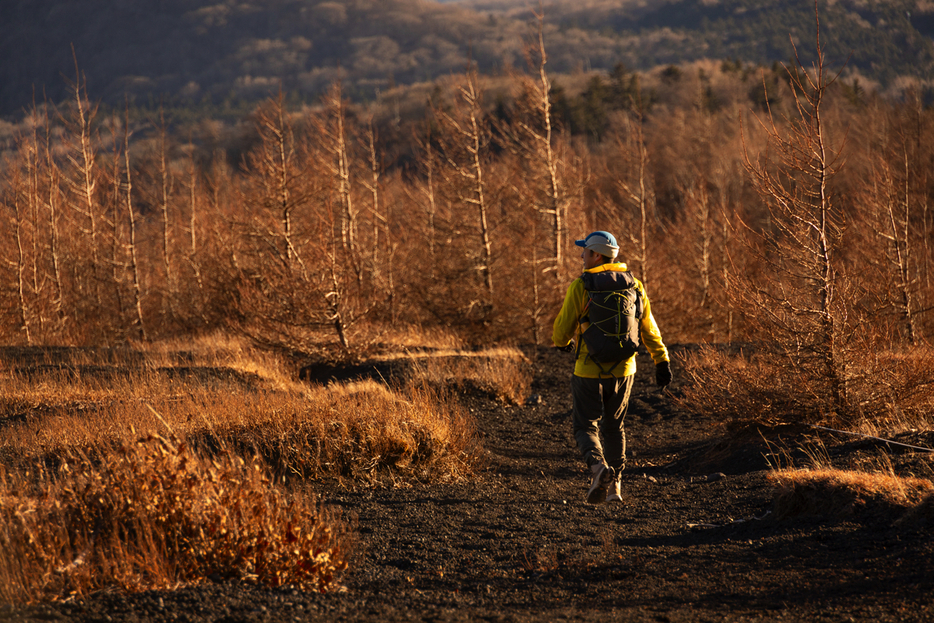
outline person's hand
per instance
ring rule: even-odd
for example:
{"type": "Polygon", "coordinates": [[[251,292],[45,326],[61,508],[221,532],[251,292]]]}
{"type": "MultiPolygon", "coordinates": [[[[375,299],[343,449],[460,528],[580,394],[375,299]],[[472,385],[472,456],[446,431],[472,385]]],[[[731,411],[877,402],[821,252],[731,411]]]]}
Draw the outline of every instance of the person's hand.
{"type": "Polygon", "coordinates": [[[672,374],[669,362],[665,361],[656,365],[656,381],[658,386],[663,389],[671,383],[672,379],[672,374]]]}
{"type": "Polygon", "coordinates": [[[569,353],[574,351],[575,349],[575,345],[573,341],[572,341],[567,344],[568,345],[562,346],[556,346],[555,348],[560,351],[569,353]]]}

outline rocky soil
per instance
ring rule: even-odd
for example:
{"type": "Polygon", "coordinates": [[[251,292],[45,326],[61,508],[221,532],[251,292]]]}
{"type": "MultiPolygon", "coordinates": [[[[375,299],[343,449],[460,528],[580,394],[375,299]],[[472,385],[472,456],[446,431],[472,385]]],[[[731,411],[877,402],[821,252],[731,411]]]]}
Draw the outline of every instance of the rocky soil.
{"type": "MultiPolygon", "coordinates": [[[[666,393],[656,389],[651,361],[643,355],[627,421],[629,463],[623,479],[624,502],[591,507],[582,502],[590,479],[571,436],[569,381],[573,356],[544,348],[528,352],[536,373],[532,398],[526,406],[504,406],[479,393],[463,396],[477,420],[489,458],[476,479],[466,483],[331,491],[326,498],[358,522],[360,543],[357,564],[344,576],[345,591],[328,595],[227,585],[130,595],[103,593],[80,601],[15,609],[0,604],[0,619],[18,621],[195,621],[199,622],[322,621],[731,621],[764,620],[815,621],[934,621],[934,525],[926,521],[897,522],[894,515],[879,512],[836,516],[813,514],[776,520],[763,437],[794,450],[808,433],[793,430],[729,440],[719,422],[684,415],[677,407],[679,378],[666,393]]],[[[842,463],[879,450],[877,442],[822,434],[828,453],[842,463]]],[[[894,463],[930,474],[930,455],[901,448],[894,463]]]]}

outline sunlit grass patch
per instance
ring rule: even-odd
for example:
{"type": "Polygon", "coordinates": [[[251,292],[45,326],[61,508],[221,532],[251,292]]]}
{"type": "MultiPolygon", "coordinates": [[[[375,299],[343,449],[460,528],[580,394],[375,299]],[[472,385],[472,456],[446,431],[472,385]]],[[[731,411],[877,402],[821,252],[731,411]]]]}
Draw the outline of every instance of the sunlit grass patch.
{"type": "Polygon", "coordinates": [[[237,404],[237,416],[203,429],[205,436],[242,449],[246,452],[257,452],[284,478],[316,479],[335,478],[345,482],[383,480],[390,482],[407,479],[436,482],[466,477],[472,473],[478,456],[476,433],[472,422],[462,408],[439,392],[427,388],[407,387],[391,389],[374,381],[309,387],[301,400],[286,399],[277,393],[255,397],[257,402],[237,404]]]}
{"type": "Polygon", "coordinates": [[[397,324],[393,325],[368,323],[361,325],[360,333],[368,342],[382,345],[383,350],[395,351],[406,350],[455,350],[463,348],[465,342],[455,331],[442,327],[425,327],[409,324],[397,324]]]}
{"type": "Polygon", "coordinates": [[[875,513],[896,519],[906,511],[916,506],[934,491],[934,484],[930,480],[899,476],[889,473],[854,471],[823,468],[802,470],[780,470],[772,472],[769,477],[776,487],[773,511],[777,519],[805,515],[814,515],[836,517],[852,517],[875,513]]]}
{"type": "Polygon", "coordinates": [[[173,437],[148,436],[128,444],[113,447],[94,460],[76,453],[63,454],[56,469],[15,474],[4,470],[0,477],[0,601],[24,602],[84,595],[107,587],[135,591],[230,579],[276,586],[287,584],[321,592],[334,588],[353,548],[352,531],[331,511],[320,508],[307,497],[290,496],[274,486],[259,462],[224,454],[208,461],[196,455],[186,444],[173,437]]]}
{"type": "Polygon", "coordinates": [[[209,346],[194,344],[186,351],[156,348],[153,352],[128,351],[123,362],[110,365],[116,371],[101,375],[99,367],[88,367],[84,354],[76,354],[72,360],[23,375],[14,368],[0,373],[0,459],[12,465],[53,457],[75,449],[93,454],[95,446],[133,441],[134,431],[173,433],[206,451],[220,446],[235,448],[244,454],[260,453],[278,475],[303,478],[366,478],[391,470],[390,479],[412,476],[418,479],[441,480],[468,475],[476,458],[474,426],[458,404],[441,388],[431,389],[420,379],[391,388],[376,382],[321,386],[299,383],[284,363],[269,354],[214,342],[209,346]]]}
{"type": "Polygon", "coordinates": [[[487,393],[508,404],[522,404],[529,395],[532,374],[530,362],[518,348],[503,347],[478,351],[444,350],[418,354],[409,353],[405,357],[414,365],[411,374],[414,382],[426,382],[433,385],[455,388],[472,388],[487,393]]]}

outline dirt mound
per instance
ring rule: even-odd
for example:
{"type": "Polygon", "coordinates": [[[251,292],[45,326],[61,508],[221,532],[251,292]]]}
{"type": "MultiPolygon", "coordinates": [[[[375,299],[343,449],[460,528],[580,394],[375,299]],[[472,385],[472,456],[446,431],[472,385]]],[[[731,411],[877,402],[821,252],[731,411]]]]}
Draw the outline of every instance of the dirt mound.
{"type": "MultiPolygon", "coordinates": [[[[361,548],[340,592],[322,595],[289,590],[267,590],[251,586],[220,585],[138,595],[99,594],[79,602],[0,611],[9,620],[130,621],[384,621],[510,621],[593,620],[670,621],[779,619],[786,620],[920,621],[934,619],[934,544],[928,499],[915,521],[895,523],[893,517],[798,516],[780,520],[772,513],[775,490],[761,452],[770,444],[728,437],[721,421],[681,415],[674,399],[679,390],[678,366],[669,392],[657,391],[651,361],[642,354],[627,423],[629,461],[623,478],[624,502],[591,507],[583,503],[589,478],[571,436],[569,381],[573,356],[544,348],[527,350],[535,375],[531,398],[525,405],[510,405],[464,386],[463,402],[477,420],[487,454],[484,471],[472,482],[390,488],[322,491],[328,502],[357,517],[361,548]]],[[[787,430],[769,438],[794,448],[803,433],[787,430]]],[[[850,459],[860,451],[854,443],[826,439],[830,453],[849,446],[850,459]]]]}

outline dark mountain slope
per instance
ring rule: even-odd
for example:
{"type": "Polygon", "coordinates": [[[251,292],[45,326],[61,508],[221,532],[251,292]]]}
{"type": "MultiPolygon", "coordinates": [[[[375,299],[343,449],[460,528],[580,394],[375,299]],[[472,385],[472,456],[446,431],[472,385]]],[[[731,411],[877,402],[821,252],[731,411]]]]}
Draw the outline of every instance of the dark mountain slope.
{"type": "MultiPolygon", "coordinates": [[[[619,32],[643,33],[668,28],[683,32],[712,58],[733,58],[767,64],[777,59],[788,60],[791,53],[790,36],[801,51],[808,53],[814,48],[815,25],[813,0],[794,0],[778,3],[762,0],[723,0],[716,2],[699,2],[695,0],[676,0],[639,15],[628,15],[620,10],[609,10],[603,21],[619,32]]],[[[862,74],[886,84],[899,75],[930,75],[934,53],[929,35],[918,30],[929,28],[928,15],[921,12],[913,1],[891,2],[867,2],[859,0],[819,3],[822,41],[831,64],[838,67],[847,61],[862,74]]]]}
{"type": "MultiPolygon", "coordinates": [[[[58,101],[67,95],[67,81],[76,75],[72,46],[92,97],[121,105],[125,95],[142,104],[161,101],[190,106],[206,101],[255,100],[282,88],[311,100],[340,75],[350,96],[366,100],[388,85],[432,80],[440,75],[461,72],[470,57],[486,72],[522,62],[521,43],[535,25],[527,3],[501,1],[440,3],[423,0],[152,0],[3,0],[3,34],[0,47],[0,115],[16,115],[36,97],[58,101]]],[[[647,3],[615,0],[557,1],[546,5],[546,38],[551,72],[559,73],[585,69],[610,69],[620,61],[633,70],[703,58],[734,59],[767,65],[791,57],[790,34],[805,52],[813,49],[814,18],[811,0],[776,3],[763,0],[680,0],[647,3]]],[[[912,0],[892,2],[842,1],[821,4],[822,33],[831,66],[839,67],[850,57],[849,67],[865,78],[885,85],[904,75],[925,79],[934,76],[934,46],[929,36],[934,26],[934,14],[912,0]]]]}
{"type": "MultiPolygon", "coordinates": [[[[214,2],[203,0],[163,0],[156,2],[137,0],[90,0],[80,3],[57,0],[21,0],[7,3],[5,35],[0,46],[0,113],[9,114],[30,101],[33,86],[56,101],[65,95],[65,77],[75,78],[72,45],[92,96],[119,102],[125,93],[144,102],[151,94],[197,102],[206,97],[215,101],[231,95],[246,98],[263,97],[282,83],[286,90],[315,94],[337,77],[340,66],[347,80],[372,94],[373,84],[426,79],[464,66],[470,41],[481,40],[489,29],[479,15],[462,8],[412,0],[353,0],[345,2],[319,2],[312,0],[255,0],[244,2],[214,2]]],[[[489,52],[477,59],[487,63],[495,56],[489,52]]]]}

